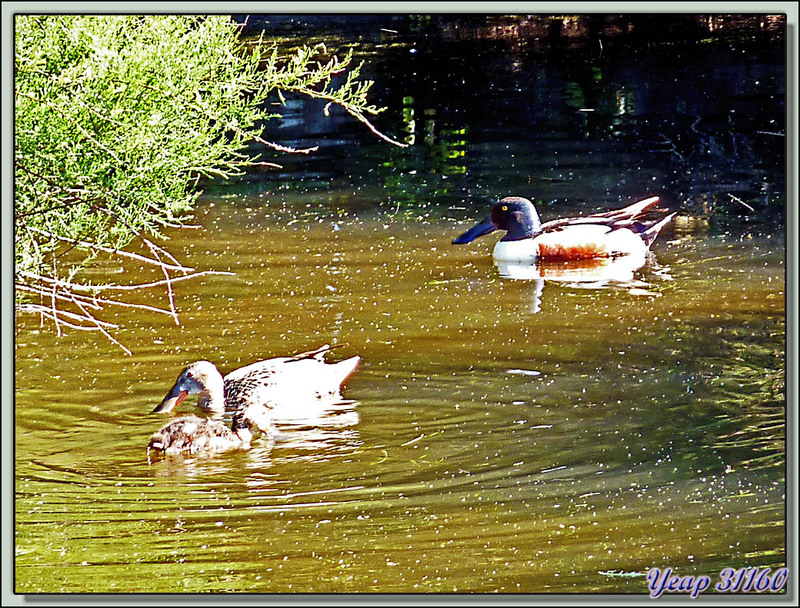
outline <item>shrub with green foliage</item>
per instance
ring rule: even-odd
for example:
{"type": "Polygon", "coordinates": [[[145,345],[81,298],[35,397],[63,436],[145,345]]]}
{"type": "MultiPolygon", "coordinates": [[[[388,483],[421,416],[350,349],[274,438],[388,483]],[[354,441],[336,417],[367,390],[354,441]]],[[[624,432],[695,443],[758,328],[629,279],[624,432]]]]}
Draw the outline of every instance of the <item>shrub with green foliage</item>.
{"type": "MultiPolygon", "coordinates": [[[[254,140],[280,152],[302,152],[263,139],[263,127],[275,115],[268,112],[267,97],[293,93],[322,99],[339,106],[389,142],[401,145],[376,131],[365,116],[381,111],[366,102],[371,82],[358,80],[359,66],[351,66],[351,53],[342,58],[329,55],[323,45],[301,49],[285,59],[263,39],[242,43],[236,23],[224,16],[141,16],[41,15],[15,17],[15,250],[17,310],[47,316],[57,324],[105,332],[112,325],[99,320],[80,304],[108,287],[74,281],[76,270],[97,252],[118,253],[135,238],[145,244],[149,261],[164,270],[166,287],[171,290],[171,272],[187,270],[151,240],[164,227],[182,223],[198,197],[197,181],[201,176],[224,177],[241,172],[246,165],[273,163],[246,155],[244,146],[254,140]],[[331,76],[345,72],[347,76],[335,87],[331,76]],[[70,263],[62,254],[70,249],[70,263]]],[[[167,312],[177,318],[173,305],[167,312]]]]}

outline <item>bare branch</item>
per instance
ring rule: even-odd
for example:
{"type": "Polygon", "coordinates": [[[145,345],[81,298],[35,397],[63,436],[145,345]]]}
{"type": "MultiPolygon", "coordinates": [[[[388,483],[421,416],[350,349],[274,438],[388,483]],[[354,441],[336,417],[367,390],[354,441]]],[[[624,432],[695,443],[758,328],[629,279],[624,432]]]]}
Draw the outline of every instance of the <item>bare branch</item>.
{"type": "Polygon", "coordinates": [[[393,145],[403,148],[408,147],[408,144],[400,142],[382,133],[359,111],[346,102],[338,99],[328,94],[304,87],[287,87],[287,90],[291,90],[302,93],[311,97],[329,101],[328,105],[333,104],[340,106],[349,114],[367,126],[368,129],[380,138],[393,145]]]}
{"type": "MultiPolygon", "coordinates": [[[[84,305],[89,306],[96,310],[102,310],[104,304],[145,310],[167,315],[173,315],[171,311],[158,308],[147,305],[100,298],[93,298],[76,294],[68,291],[56,292],[54,298],[60,300],[75,303],[79,301],[84,305]]],[[[49,293],[41,289],[27,285],[21,285],[17,284],[16,288],[21,291],[42,295],[49,293]]]]}
{"type": "Polygon", "coordinates": [[[98,329],[107,339],[121,348],[126,354],[131,355],[132,353],[130,350],[117,340],[103,327],[104,323],[95,318],[92,314],[87,311],[78,300],[73,298],[74,303],[78,306],[88,319],[95,324],[98,329]]]}
{"type": "MultiPolygon", "coordinates": [[[[55,313],[57,309],[57,298],[56,287],[54,284],[51,293],[51,306],[54,313],[53,316],[54,323],[56,327],[56,332],[59,337],[62,335],[61,328],[58,317],[55,313]]],[[[53,275],[56,276],[57,274],[56,260],[56,256],[53,256],[53,275]]]]}
{"type": "Polygon", "coordinates": [[[359,112],[350,112],[355,118],[367,126],[367,128],[377,136],[391,144],[403,148],[408,147],[408,144],[400,142],[384,134],[376,129],[364,115],[359,112]]]}
{"type": "MultiPolygon", "coordinates": [[[[95,292],[104,291],[131,291],[163,285],[167,282],[163,280],[147,283],[143,283],[127,285],[117,285],[113,284],[101,285],[88,285],[64,281],[48,277],[35,275],[29,272],[21,271],[17,275],[36,280],[48,283],[54,283],[58,286],[76,291],[91,291],[95,292]]],[[[208,275],[220,275],[235,276],[236,273],[224,271],[198,271],[192,273],[176,277],[170,279],[172,283],[208,275]]]]}
{"type": "Polygon", "coordinates": [[[134,259],[151,265],[162,266],[172,270],[185,271],[194,271],[196,268],[179,265],[173,265],[132,253],[113,248],[102,246],[98,244],[62,236],[56,235],[50,232],[30,226],[27,226],[29,230],[56,240],[62,241],[90,249],[100,251],[134,259]]]}
{"type": "Polygon", "coordinates": [[[728,196],[733,200],[741,204],[752,212],[755,212],[755,209],[751,206],[738,197],[737,197],[732,194],[728,193],[728,196]]]}
{"type": "MultiPolygon", "coordinates": [[[[28,303],[30,304],[21,304],[16,306],[16,311],[28,314],[38,314],[52,319],[55,315],[59,316],[58,322],[63,325],[70,328],[86,331],[97,331],[97,327],[76,324],[65,320],[66,318],[70,318],[76,321],[87,321],[85,316],[58,309],[54,310],[46,306],[28,303]]],[[[117,325],[105,322],[101,322],[111,328],[117,328],[117,325]]]]}
{"type": "MultiPolygon", "coordinates": [[[[293,148],[272,142],[265,140],[258,135],[252,134],[252,138],[256,141],[277,151],[292,153],[297,153],[308,154],[318,150],[320,146],[315,146],[310,148],[298,149],[293,148]]],[[[263,164],[262,162],[257,164],[263,164]]]]}
{"type": "MultiPolygon", "coordinates": [[[[230,165],[241,165],[250,167],[261,166],[265,166],[275,168],[283,168],[283,165],[278,164],[267,161],[239,161],[235,162],[231,162],[230,165]]],[[[307,149],[311,151],[318,149],[319,147],[307,149]]],[[[260,142],[265,144],[269,145],[268,142],[260,142]]]]}
{"type": "MultiPolygon", "coordinates": [[[[171,278],[168,271],[162,262],[161,269],[165,277],[165,281],[170,309],[170,313],[176,325],[180,325],[180,323],[175,305],[171,278]]],[[[159,248],[147,239],[144,239],[152,254],[161,262],[159,254],[159,248]]],[[[167,252],[167,256],[172,260],[177,262],[173,256],[167,252]]]]}

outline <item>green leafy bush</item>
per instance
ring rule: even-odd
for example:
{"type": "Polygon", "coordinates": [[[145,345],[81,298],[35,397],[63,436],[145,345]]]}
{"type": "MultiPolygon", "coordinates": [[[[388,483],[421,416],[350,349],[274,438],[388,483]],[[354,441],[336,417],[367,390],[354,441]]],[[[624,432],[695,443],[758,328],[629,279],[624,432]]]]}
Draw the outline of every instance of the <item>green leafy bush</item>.
{"type": "MultiPolygon", "coordinates": [[[[293,93],[322,99],[341,107],[386,140],[401,145],[375,130],[365,116],[381,111],[366,102],[371,82],[358,80],[359,66],[351,66],[351,53],[342,58],[328,55],[324,45],[300,49],[286,59],[262,39],[242,43],[237,25],[224,16],[133,16],[46,15],[16,17],[15,30],[15,248],[17,311],[45,315],[60,325],[106,332],[107,325],[75,303],[108,287],[75,282],[75,273],[87,259],[101,251],[125,256],[121,249],[137,238],[146,246],[146,258],[164,271],[166,288],[171,289],[172,272],[189,272],[150,239],[160,235],[160,228],[182,223],[200,192],[195,187],[200,176],[224,177],[240,173],[245,165],[274,163],[246,155],[244,146],[254,140],[280,152],[302,152],[263,139],[263,127],[272,117],[265,102],[269,96],[293,93]],[[332,75],[348,72],[339,86],[332,86],[332,75]]],[[[171,303],[168,314],[178,317],[171,303]]]]}

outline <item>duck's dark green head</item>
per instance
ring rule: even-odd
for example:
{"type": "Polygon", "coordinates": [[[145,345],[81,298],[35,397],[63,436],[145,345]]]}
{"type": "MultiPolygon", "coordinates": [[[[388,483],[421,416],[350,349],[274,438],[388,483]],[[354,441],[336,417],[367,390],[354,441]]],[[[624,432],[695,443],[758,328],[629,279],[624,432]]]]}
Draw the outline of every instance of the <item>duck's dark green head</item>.
{"type": "Polygon", "coordinates": [[[507,241],[519,240],[533,237],[540,231],[541,222],[533,204],[527,199],[520,197],[507,197],[492,206],[489,216],[453,240],[452,244],[465,244],[471,242],[479,237],[497,230],[504,230],[507,234],[500,240],[507,241]]]}

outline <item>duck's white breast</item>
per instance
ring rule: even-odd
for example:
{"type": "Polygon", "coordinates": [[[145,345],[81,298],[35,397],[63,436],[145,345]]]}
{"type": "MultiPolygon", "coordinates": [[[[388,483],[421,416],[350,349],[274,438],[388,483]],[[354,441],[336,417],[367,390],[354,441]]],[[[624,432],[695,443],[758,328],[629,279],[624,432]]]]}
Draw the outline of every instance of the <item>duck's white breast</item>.
{"type": "Polygon", "coordinates": [[[538,258],[538,245],[535,239],[523,239],[515,241],[498,241],[495,246],[493,252],[494,259],[502,261],[513,262],[532,262],[538,258]]]}

